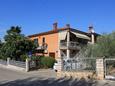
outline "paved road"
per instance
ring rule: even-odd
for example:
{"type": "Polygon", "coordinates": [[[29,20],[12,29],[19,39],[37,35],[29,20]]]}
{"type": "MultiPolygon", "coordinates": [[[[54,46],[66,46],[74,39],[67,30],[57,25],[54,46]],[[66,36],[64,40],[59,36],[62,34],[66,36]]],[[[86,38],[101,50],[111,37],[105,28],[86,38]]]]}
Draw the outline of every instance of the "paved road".
{"type": "Polygon", "coordinates": [[[95,81],[91,80],[79,79],[81,80],[71,78],[70,76],[70,78],[64,77],[65,78],[56,79],[56,75],[54,71],[50,70],[41,70],[25,73],[27,72],[12,71],[12,70],[0,68],[0,86],[115,86],[115,81],[95,81]]]}
{"type": "Polygon", "coordinates": [[[53,70],[47,69],[46,70],[44,69],[39,70],[30,72],[25,72],[12,70],[8,69],[0,68],[0,82],[3,82],[1,83],[6,82],[7,82],[19,79],[25,79],[33,77],[38,78],[56,78],[56,74],[53,70]]]}

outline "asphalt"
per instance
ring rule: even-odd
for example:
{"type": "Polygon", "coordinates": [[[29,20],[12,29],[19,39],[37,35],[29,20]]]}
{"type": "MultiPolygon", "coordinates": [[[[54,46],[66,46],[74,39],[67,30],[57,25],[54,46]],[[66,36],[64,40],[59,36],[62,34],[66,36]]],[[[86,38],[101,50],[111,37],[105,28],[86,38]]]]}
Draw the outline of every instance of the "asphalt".
{"type": "Polygon", "coordinates": [[[8,69],[0,68],[0,86],[115,86],[115,81],[107,80],[99,81],[93,80],[77,79],[70,77],[57,78],[56,75],[55,71],[51,69],[44,69],[40,70],[42,69],[36,71],[26,72],[17,71],[8,69]]]}

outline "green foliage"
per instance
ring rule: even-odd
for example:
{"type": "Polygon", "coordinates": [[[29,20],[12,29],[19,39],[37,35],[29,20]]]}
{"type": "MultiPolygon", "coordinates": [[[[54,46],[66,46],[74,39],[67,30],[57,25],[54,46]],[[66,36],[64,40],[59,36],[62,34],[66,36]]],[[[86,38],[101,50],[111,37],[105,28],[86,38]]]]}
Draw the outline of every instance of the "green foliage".
{"type": "Polygon", "coordinates": [[[1,46],[0,51],[2,57],[0,57],[6,59],[8,57],[12,58],[10,59],[20,60],[24,60],[26,56],[24,58],[24,55],[27,55],[28,52],[34,50],[36,46],[35,46],[33,42],[31,41],[26,37],[22,34],[21,33],[21,28],[17,26],[15,28],[14,26],[10,28],[7,32],[7,33],[4,38],[5,41],[3,45],[1,46]]]}
{"type": "Polygon", "coordinates": [[[54,62],[55,64],[55,59],[51,57],[41,57],[39,58],[41,67],[46,68],[53,68],[54,62]]]}
{"type": "Polygon", "coordinates": [[[39,56],[31,56],[31,59],[34,60],[40,60],[41,57],[39,56]]]}
{"type": "Polygon", "coordinates": [[[97,41],[98,42],[93,45],[88,45],[85,49],[85,56],[92,57],[104,57],[109,58],[107,57],[115,56],[115,32],[113,32],[109,34],[104,34],[99,37],[98,37],[97,41]]]}
{"type": "Polygon", "coordinates": [[[55,64],[55,59],[51,57],[41,56],[31,56],[31,58],[29,59],[36,61],[36,65],[40,68],[53,68],[54,62],[55,64]]]}
{"type": "Polygon", "coordinates": [[[0,39],[0,49],[2,46],[2,41],[0,39]]]}
{"type": "Polygon", "coordinates": [[[50,57],[44,57],[41,59],[41,63],[44,67],[48,68],[52,68],[54,64],[55,60],[54,58],[50,57]]]}
{"type": "Polygon", "coordinates": [[[22,61],[26,61],[27,57],[28,58],[30,57],[26,54],[24,54],[20,56],[22,61]]]}

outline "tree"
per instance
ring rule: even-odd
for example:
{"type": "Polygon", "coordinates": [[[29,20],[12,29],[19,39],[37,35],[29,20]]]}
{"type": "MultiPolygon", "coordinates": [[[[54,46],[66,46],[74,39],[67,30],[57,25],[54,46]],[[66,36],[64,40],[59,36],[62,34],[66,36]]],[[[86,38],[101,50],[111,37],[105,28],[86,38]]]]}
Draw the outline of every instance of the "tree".
{"type": "Polygon", "coordinates": [[[2,46],[2,41],[0,39],[0,49],[2,46]]]}
{"type": "Polygon", "coordinates": [[[17,27],[13,26],[7,31],[7,33],[4,38],[5,42],[1,48],[1,50],[3,58],[11,57],[9,58],[17,60],[23,60],[22,56],[29,54],[27,53],[35,49],[35,47],[34,43],[22,34],[21,33],[21,27],[15,26],[17,27]]]}
{"type": "Polygon", "coordinates": [[[109,34],[104,34],[98,37],[97,42],[96,43],[92,45],[88,45],[85,49],[85,54],[83,55],[90,57],[106,57],[107,58],[113,56],[111,57],[115,56],[115,32],[113,32],[109,34]]]}

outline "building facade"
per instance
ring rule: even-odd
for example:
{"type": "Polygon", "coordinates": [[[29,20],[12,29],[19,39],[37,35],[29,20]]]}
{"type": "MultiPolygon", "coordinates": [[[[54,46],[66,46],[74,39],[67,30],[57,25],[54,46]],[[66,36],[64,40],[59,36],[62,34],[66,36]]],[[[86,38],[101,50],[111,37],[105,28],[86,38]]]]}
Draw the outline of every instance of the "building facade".
{"type": "Polygon", "coordinates": [[[58,58],[66,56],[67,58],[74,57],[80,50],[83,46],[89,44],[87,43],[94,44],[94,42],[95,42],[98,35],[98,34],[95,33],[92,26],[89,27],[89,31],[88,32],[84,32],[76,29],[71,28],[69,24],[68,24],[63,28],[58,28],[57,23],[54,23],[53,25],[53,29],[50,31],[45,32],[31,35],[27,36],[36,43],[38,47],[37,46],[36,53],[37,55],[41,55],[53,57],[57,59],[58,58]]]}

